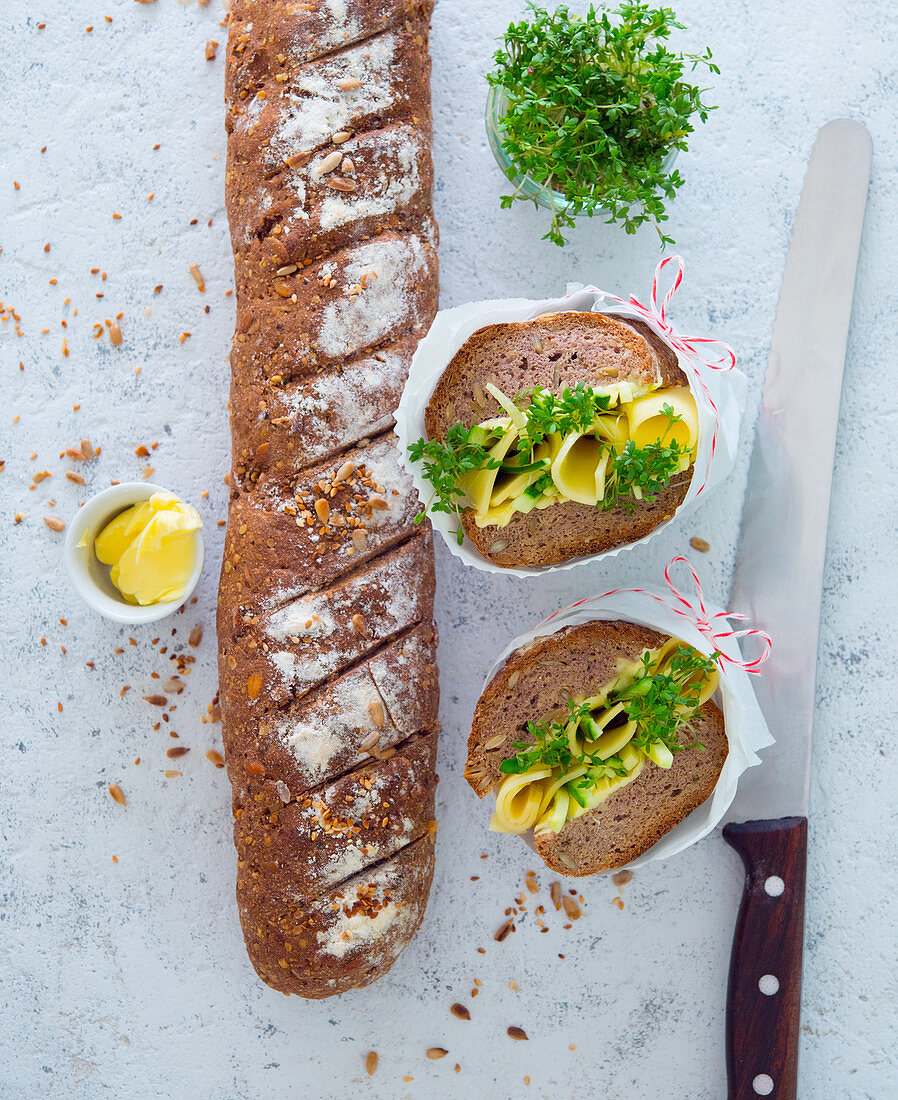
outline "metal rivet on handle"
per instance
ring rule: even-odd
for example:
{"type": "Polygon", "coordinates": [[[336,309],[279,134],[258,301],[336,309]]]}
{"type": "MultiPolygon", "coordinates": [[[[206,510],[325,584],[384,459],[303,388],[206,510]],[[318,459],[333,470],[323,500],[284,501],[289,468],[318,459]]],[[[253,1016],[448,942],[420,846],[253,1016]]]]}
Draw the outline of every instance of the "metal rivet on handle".
{"type": "Polygon", "coordinates": [[[762,1096],[767,1096],[772,1093],[774,1086],[773,1078],[766,1074],[759,1074],[753,1079],[752,1084],[753,1089],[756,1094],[762,1096]]]}
{"type": "Polygon", "coordinates": [[[783,894],[785,887],[784,881],[778,876],[770,876],[765,880],[764,889],[767,894],[772,897],[778,897],[783,894]]]}
{"type": "Polygon", "coordinates": [[[773,996],[779,991],[780,985],[779,980],[773,974],[765,974],[759,980],[758,985],[760,992],[766,996],[773,996]]]}

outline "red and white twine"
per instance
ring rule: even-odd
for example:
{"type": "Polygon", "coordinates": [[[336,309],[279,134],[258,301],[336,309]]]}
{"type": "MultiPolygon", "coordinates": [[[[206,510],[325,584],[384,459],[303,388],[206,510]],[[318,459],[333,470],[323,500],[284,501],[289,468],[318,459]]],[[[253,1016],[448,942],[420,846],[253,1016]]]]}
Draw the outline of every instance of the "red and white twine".
{"type": "Polygon", "coordinates": [[[700,495],[706,487],[717,445],[720,416],[709,388],[701,373],[701,367],[716,371],[727,371],[735,368],[736,358],[733,349],[721,341],[712,338],[684,336],[676,332],[667,320],[667,310],[675,293],[683,281],[685,274],[685,262],[678,254],[663,258],[656,267],[653,278],[649,306],[645,305],[632,294],[627,300],[607,293],[604,297],[605,301],[624,306],[635,312],[651,327],[658,330],[663,339],[692,366],[692,375],[699,385],[714,415],[714,424],[705,479],[696,491],[696,496],[700,495]],[[668,264],[674,264],[676,271],[671,286],[660,300],[659,307],[661,276],[668,264]],[[709,358],[715,351],[720,351],[719,359],[709,358]]]}
{"type": "Polygon", "coordinates": [[[550,615],[544,622],[549,623],[559,615],[595,600],[600,600],[613,595],[633,593],[647,596],[689,621],[708,641],[714,648],[717,664],[729,663],[751,674],[759,673],[760,667],[768,658],[772,649],[772,641],[769,635],[762,630],[746,628],[739,630],[726,629],[729,624],[728,620],[745,621],[746,615],[724,611],[709,614],[705,604],[703,592],[697,573],[689,561],[684,556],[675,556],[664,569],[664,577],[673,599],[642,588],[615,588],[599,595],[584,598],[550,615]],[[763,647],[761,653],[752,660],[744,661],[730,656],[720,650],[717,643],[730,639],[739,639],[745,637],[757,638],[763,647]],[[691,575],[695,590],[691,599],[676,586],[671,576],[672,568],[679,564],[685,565],[691,575]]]}

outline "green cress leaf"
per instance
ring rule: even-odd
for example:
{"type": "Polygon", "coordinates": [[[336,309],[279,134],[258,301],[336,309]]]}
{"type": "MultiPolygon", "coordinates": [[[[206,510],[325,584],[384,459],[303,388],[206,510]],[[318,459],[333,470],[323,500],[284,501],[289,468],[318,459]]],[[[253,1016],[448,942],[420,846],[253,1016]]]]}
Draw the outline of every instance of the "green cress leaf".
{"type": "Polygon", "coordinates": [[[680,460],[687,452],[675,442],[668,444],[653,443],[638,449],[631,439],[624,446],[622,452],[613,454],[606,480],[605,499],[601,502],[606,509],[621,505],[629,512],[633,511],[640,502],[633,492],[637,486],[642,493],[641,502],[652,503],[661,491],[670,484],[672,477],[678,470],[680,460]]]}
{"type": "MultiPolygon", "coordinates": [[[[678,170],[664,170],[663,163],[670,150],[685,150],[695,115],[704,122],[711,107],[702,101],[702,90],[684,79],[687,68],[694,71],[700,64],[719,74],[709,49],[700,55],[671,53],[664,43],[674,29],[684,29],[671,8],[626,0],[612,14],[591,7],[582,18],[561,4],[553,13],[531,2],[531,18],[508,26],[502,48],[494,54],[495,69],[486,79],[503,92],[509,105],[500,122],[502,147],[513,163],[509,178],[520,174],[566,195],[568,209],[554,212],[546,238],[561,246],[566,242],[562,231],[573,226],[575,215],[602,213],[632,234],[646,221],[655,225],[662,244],[674,242],[661,229],[667,218],[665,200],[672,199],[683,182],[678,170]]],[[[527,197],[518,191],[501,199],[503,209],[527,197]]]]}
{"type": "MultiPolygon", "coordinates": [[[[698,674],[714,672],[716,653],[706,657],[690,646],[681,643],[668,659],[664,673],[654,671],[652,653],[644,651],[633,680],[629,685],[610,694],[605,705],[609,709],[620,702],[631,721],[637,722],[631,744],[643,751],[653,742],[660,741],[673,753],[689,748],[703,749],[699,743],[682,744],[678,735],[694,715],[702,692],[701,678],[694,682],[698,674]]],[[[538,765],[566,769],[574,762],[566,730],[570,720],[581,721],[590,714],[587,704],[568,701],[569,717],[563,721],[542,724],[528,721],[525,728],[533,741],[519,741],[511,743],[516,755],[500,763],[500,772],[508,775],[523,774],[538,765]]],[[[598,779],[623,776],[627,774],[620,757],[612,757],[604,761],[594,761],[585,776],[567,785],[573,796],[583,806],[580,795],[585,795],[598,779]]],[[[583,759],[589,761],[589,754],[585,752],[583,759]]]]}
{"type": "MultiPolygon", "coordinates": [[[[476,470],[499,467],[500,461],[490,458],[489,452],[482,444],[471,442],[472,433],[476,433],[479,439],[483,431],[477,426],[468,429],[458,423],[448,430],[445,443],[420,439],[408,447],[411,460],[423,462],[424,477],[433,485],[434,491],[430,499],[416,518],[414,522],[422,522],[427,510],[454,514],[460,518],[460,503],[463,493],[458,484],[462,475],[476,470]]],[[[463,532],[460,525],[456,533],[459,544],[463,542],[463,532]]],[[[497,439],[502,433],[487,433],[497,439]]]]}
{"type": "Polygon", "coordinates": [[[559,397],[540,385],[520,396],[529,397],[530,403],[525,412],[527,422],[521,444],[526,444],[530,451],[545,440],[550,433],[559,432],[564,436],[589,429],[598,415],[610,408],[610,396],[599,394],[583,382],[577,382],[573,388],[566,387],[559,397]]]}
{"type": "Polygon", "coordinates": [[[647,652],[643,654],[641,671],[631,685],[612,695],[609,702],[621,702],[630,720],[638,723],[632,741],[635,747],[645,750],[653,741],[661,741],[673,754],[690,746],[682,744],[679,739],[680,729],[695,714],[702,689],[701,680],[693,682],[698,673],[709,673],[714,671],[716,654],[706,657],[690,646],[679,645],[669,660],[665,672],[655,674],[651,670],[651,655],[647,652]]]}
{"type": "MultiPolygon", "coordinates": [[[[415,522],[422,522],[428,510],[460,516],[463,492],[457,483],[464,474],[477,470],[498,468],[503,463],[491,458],[488,446],[501,438],[503,429],[466,428],[458,423],[448,430],[445,443],[420,439],[408,448],[411,460],[423,462],[423,474],[433,487],[433,492],[415,522]]],[[[555,431],[565,435],[590,429],[596,417],[609,409],[610,398],[579,382],[558,396],[540,386],[518,395],[517,402],[527,418],[527,423],[513,453],[504,460],[504,466],[525,470],[535,448],[555,431]],[[529,399],[529,405],[524,409],[522,399],[529,399]]],[[[611,460],[606,477],[605,494],[598,507],[608,510],[621,505],[631,513],[640,501],[633,493],[638,487],[644,502],[651,503],[671,481],[687,451],[674,441],[666,444],[660,441],[639,449],[629,440],[619,454],[607,444],[611,460]]],[[[524,492],[537,496],[552,485],[551,473],[547,470],[524,492]]],[[[661,410],[672,425],[682,418],[666,403],[661,410]]],[[[455,535],[461,546],[464,536],[460,523],[455,535]]]]}

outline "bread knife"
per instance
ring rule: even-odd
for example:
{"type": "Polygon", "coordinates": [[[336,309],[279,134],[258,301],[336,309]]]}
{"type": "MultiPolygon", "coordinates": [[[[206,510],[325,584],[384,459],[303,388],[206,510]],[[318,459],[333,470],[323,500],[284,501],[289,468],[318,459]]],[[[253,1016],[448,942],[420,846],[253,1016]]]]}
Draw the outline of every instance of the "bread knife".
{"type": "Polygon", "coordinates": [[[837,118],[820,128],[812,151],[787,256],[750,467],[729,606],[772,637],[774,649],[755,685],[758,700],[776,744],[763,752],[763,764],[744,773],[722,836],[741,855],[747,874],[731,954],[727,1005],[726,1048],[729,1100],[752,1100],[759,1096],[795,1100],[797,1087],[810,764],[818,641],[829,505],[844,364],[858,254],[872,157],[869,131],[857,121],[837,118]]]}

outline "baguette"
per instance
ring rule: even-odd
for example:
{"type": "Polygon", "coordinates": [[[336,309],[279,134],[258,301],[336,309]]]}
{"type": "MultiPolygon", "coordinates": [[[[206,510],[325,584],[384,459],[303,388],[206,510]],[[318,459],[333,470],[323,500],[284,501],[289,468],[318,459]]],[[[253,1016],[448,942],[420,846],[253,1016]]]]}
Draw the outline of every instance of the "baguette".
{"type": "MultiPolygon", "coordinates": [[[[485,387],[490,382],[511,398],[538,385],[557,395],[579,383],[598,389],[626,380],[646,389],[688,386],[674,352],[642,322],[605,314],[578,312],[546,314],[526,322],[493,324],[475,332],[455,355],[434,389],[425,413],[427,439],[443,442],[454,424],[470,426],[503,414],[503,409],[485,387]]],[[[652,500],[626,501],[608,509],[567,499],[525,513],[516,511],[505,525],[479,525],[470,506],[461,513],[463,532],[487,559],[501,566],[543,566],[601,552],[642,538],[675,513],[688,491],[691,471],[677,472],[652,500]]]]}
{"type": "Polygon", "coordinates": [[[419,339],[437,306],[436,226],[433,220],[427,0],[314,0],[309,4],[238,0],[230,19],[226,91],[228,143],[226,198],[235,258],[237,321],[231,361],[231,494],[218,608],[220,693],[226,765],[232,786],[238,910],[250,960],[262,980],[281,992],[319,999],[369,984],[388,970],[422,921],[433,872],[438,694],[432,538],[428,527],[414,524],[418,500],[397,456],[392,416],[419,339]]]}
{"type": "MultiPolygon", "coordinates": [[[[504,777],[499,765],[515,755],[514,743],[534,741],[526,729],[526,722],[543,722],[548,715],[565,713],[568,701],[589,698],[614,681],[625,666],[638,661],[646,651],[658,651],[669,638],[647,628],[623,621],[593,621],[538,638],[512,654],[486,687],[476,706],[469,742],[465,776],[475,793],[483,799],[504,777]]],[[[636,776],[580,816],[567,820],[559,831],[535,831],[534,842],[539,855],[552,870],[575,878],[621,867],[642,854],[712,794],[729,750],[721,710],[708,698],[689,720],[685,743],[703,745],[675,752],[670,768],[661,768],[648,759],[636,776]]]]}

